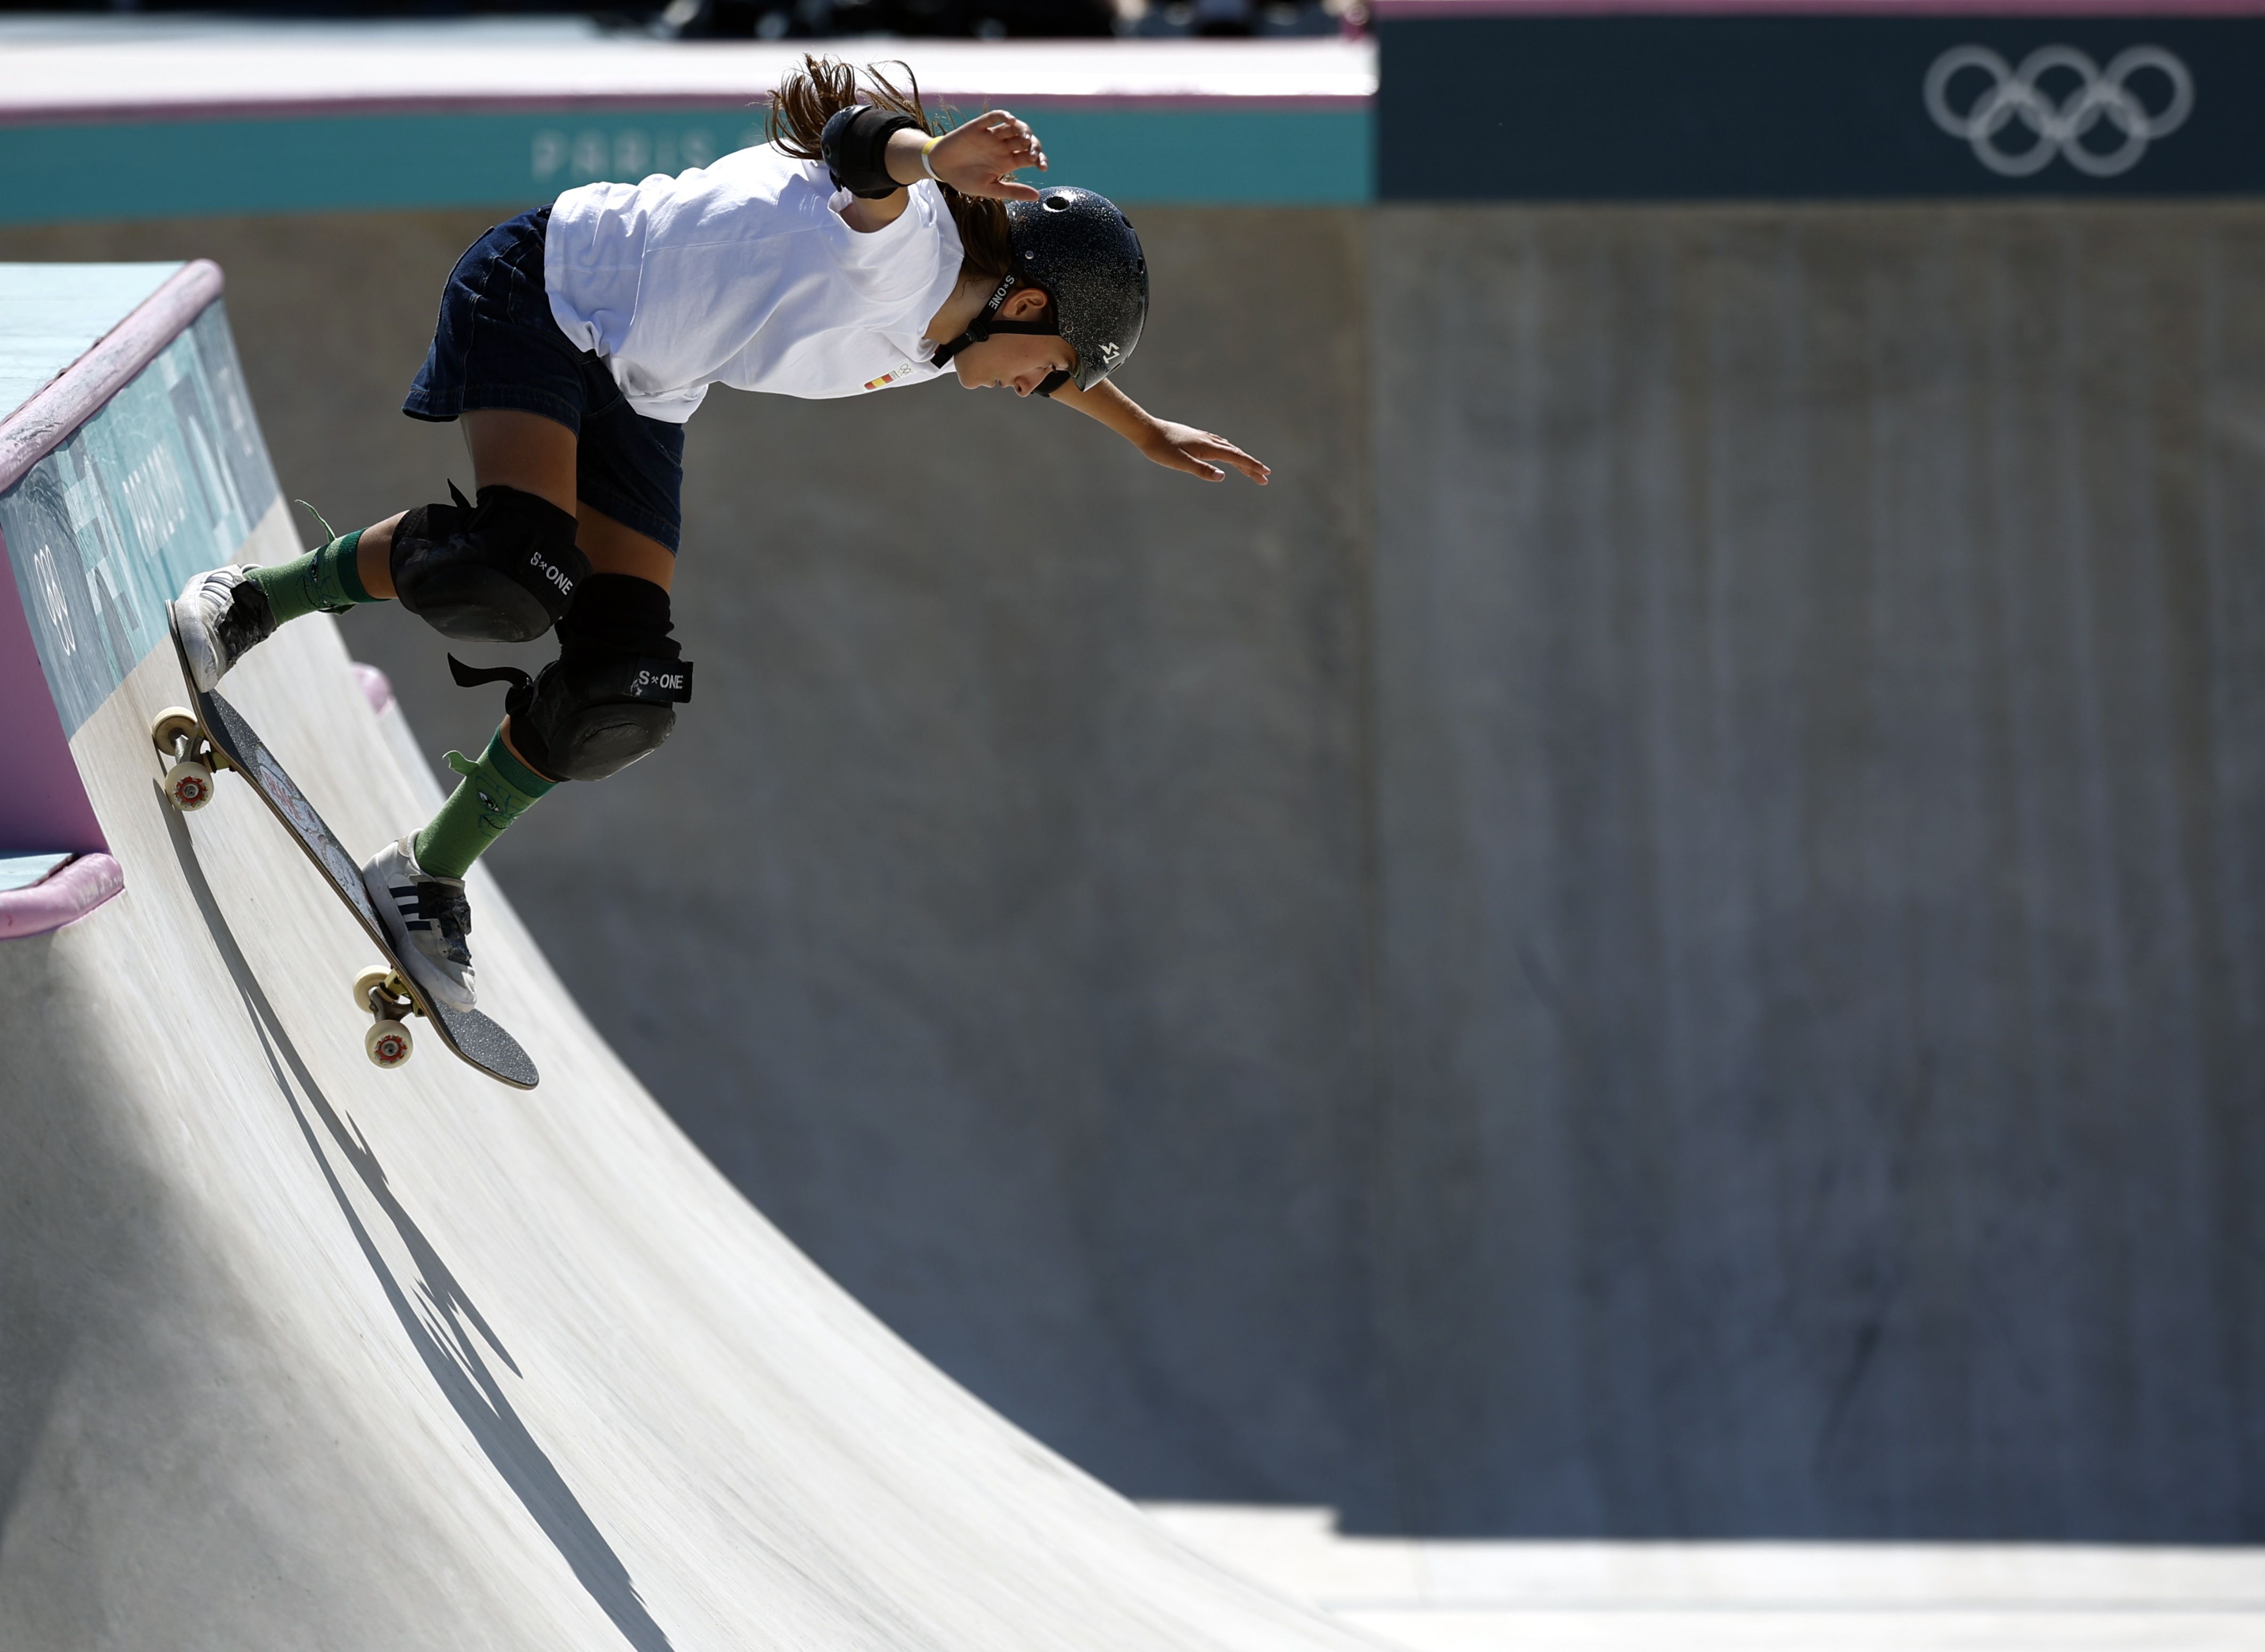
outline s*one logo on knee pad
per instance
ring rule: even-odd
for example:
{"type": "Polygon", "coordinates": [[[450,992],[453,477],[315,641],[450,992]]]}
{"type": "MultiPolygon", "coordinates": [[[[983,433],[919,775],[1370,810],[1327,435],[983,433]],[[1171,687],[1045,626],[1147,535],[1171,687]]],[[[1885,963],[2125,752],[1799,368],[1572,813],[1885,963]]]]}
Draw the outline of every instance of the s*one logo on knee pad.
{"type": "Polygon", "coordinates": [[[2085,175],[2098,178],[2118,176],[2139,164],[2152,142],[2174,133],[2190,116],[2196,101],[2193,77],[2181,59],[2163,47],[2143,44],[2119,53],[2102,70],[2086,53],[2063,44],[2040,47],[2012,67],[1997,53],[1977,44],[1944,51],[1926,73],[1922,96],[1930,116],[1942,131],[1969,142],[1981,164],[2001,177],[2023,178],[2043,171],[2057,156],[2085,175]]]}
{"type": "Polygon", "coordinates": [[[565,570],[544,557],[541,551],[537,550],[529,553],[528,565],[538,571],[543,579],[557,589],[562,596],[571,597],[576,582],[574,577],[565,570]]]}

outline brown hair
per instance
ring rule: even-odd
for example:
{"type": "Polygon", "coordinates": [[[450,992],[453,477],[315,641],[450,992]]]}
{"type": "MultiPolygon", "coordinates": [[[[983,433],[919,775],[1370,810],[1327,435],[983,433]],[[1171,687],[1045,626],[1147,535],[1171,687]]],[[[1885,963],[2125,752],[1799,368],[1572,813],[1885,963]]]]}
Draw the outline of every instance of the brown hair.
{"type": "MultiPolygon", "coordinates": [[[[768,141],[782,152],[803,160],[823,159],[819,139],[828,120],[841,109],[862,103],[910,117],[929,133],[950,129],[931,118],[921,101],[916,78],[909,66],[899,62],[893,65],[904,76],[901,86],[878,64],[863,69],[864,91],[861,97],[858,69],[836,60],[805,55],[802,68],[790,73],[771,94],[767,120],[768,141]]],[[[958,232],[963,249],[963,273],[1003,280],[1014,268],[1007,215],[1002,203],[991,198],[966,196],[949,186],[939,186],[958,232]]]]}

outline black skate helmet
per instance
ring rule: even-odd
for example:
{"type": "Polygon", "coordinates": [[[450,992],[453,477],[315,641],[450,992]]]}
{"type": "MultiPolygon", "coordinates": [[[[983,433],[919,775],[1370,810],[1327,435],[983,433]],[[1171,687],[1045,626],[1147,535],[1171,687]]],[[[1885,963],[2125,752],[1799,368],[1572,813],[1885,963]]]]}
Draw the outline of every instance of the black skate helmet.
{"type": "Polygon", "coordinates": [[[1000,331],[1062,336],[1078,353],[1075,370],[1051,375],[1037,392],[1048,397],[1068,380],[1087,391],[1113,373],[1132,354],[1143,328],[1148,301],[1147,269],[1138,237],[1123,212],[1104,196],[1078,187],[1058,186],[1042,190],[1038,200],[1005,202],[1016,269],[997,287],[985,309],[959,338],[938,347],[932,361],[940,368],[966,346],[1000,331]],[[1024,284],[1045,291],[1054,302],[1052,320],[1034,323],[1001,321],[997,312],[1016,287],[1024,284]]]}

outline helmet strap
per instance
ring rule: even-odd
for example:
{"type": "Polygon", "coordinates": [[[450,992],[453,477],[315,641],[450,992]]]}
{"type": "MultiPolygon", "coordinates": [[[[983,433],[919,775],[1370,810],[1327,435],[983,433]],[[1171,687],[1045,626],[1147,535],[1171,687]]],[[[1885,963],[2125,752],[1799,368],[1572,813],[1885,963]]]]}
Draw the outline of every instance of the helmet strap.
{"type": "MultiPolygon", "coordinates": [[[[1021,283],[1020,277],[1011,274],[1002,279],[981,311],[958,337],[938,346],[930,359],[930,364],[941,368],[968,346],[986,340],[995,333],[1040,335],[1052,335],[1060,331],[1056,322],[1024,322],[999,319],[999,312],[1008,298],[1021,283]]],[[[1060,384],[1052,377],[1038,393],[1050,396],[1060,384]]]]}

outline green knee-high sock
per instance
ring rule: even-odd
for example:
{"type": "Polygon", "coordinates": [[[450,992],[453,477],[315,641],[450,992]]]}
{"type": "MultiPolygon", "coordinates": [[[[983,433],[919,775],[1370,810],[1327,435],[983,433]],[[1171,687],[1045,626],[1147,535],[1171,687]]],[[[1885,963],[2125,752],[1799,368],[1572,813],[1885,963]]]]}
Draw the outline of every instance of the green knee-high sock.
{"type": "Polygon", "coordinates": [[[418,834],[412,846],[419,868],[432,876],[461,878],[484,851],[556,783],[536,774],[508,750],[499,727],[476,764],[453,750],[445,755],[449,766],[463,778],[431,821],[418,834]]]}
{"type": "Polygon", "coordinates": [[[358,576],[357,556],[361,529],[332,540],[289,562],[247,570],[248,577],[266,593],[278,625],[312,612],[340,613],[353,606],[379,600],[367,591],[358,576]]]}

